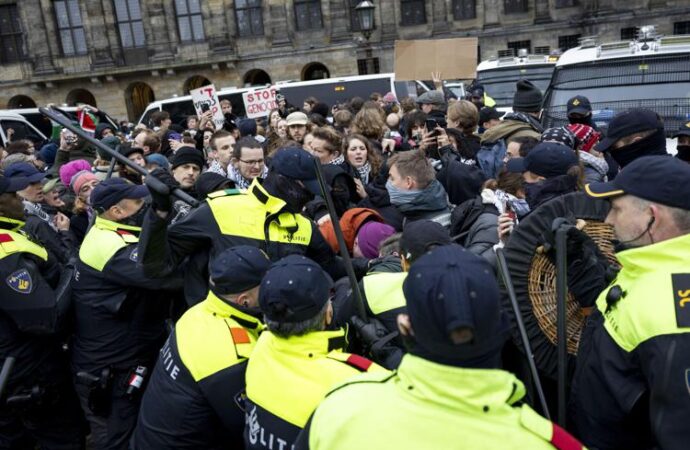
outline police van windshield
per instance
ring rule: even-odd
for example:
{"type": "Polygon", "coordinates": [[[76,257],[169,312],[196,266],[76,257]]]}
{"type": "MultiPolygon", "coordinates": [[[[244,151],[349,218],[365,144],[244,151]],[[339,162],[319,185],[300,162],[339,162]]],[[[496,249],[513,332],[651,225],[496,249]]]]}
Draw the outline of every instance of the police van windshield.
{"type": "Polygon", "coordinates": [[[594,62],[586,62],[557,68],[551,85],[545,99],[543,123],[547,127],[567,125],[566,108],[567,100],[576,95],[584,95],[592,102],[593,118],[598,127],[606,129],[609,121],[617,112],[636,107],[648,107],[663,116],[667,135],[670,136],[681,124],[690,120],[690,55],[654,55],[594,62]]]}
{"type": "Polygon", "coordinates": [[[543,92],[548,88],[554,68],[554,64],[547,65],[535,65],[516,67],[491,69],[478,72],[477,77],[478,82],[483,85],[486,93],[495,100],[497,107],[512,107],[513,97],[516,90],[516,82],[522,79],[527,79],[533,83],[543,92]]]}

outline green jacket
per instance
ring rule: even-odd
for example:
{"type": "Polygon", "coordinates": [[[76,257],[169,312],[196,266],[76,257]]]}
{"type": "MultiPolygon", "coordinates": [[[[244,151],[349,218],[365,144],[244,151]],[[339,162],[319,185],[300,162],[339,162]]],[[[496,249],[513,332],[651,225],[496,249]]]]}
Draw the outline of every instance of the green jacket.
{"type": "Polygon", "coordinates": [[[491,449],[501,448],[522,449],[582,448],[575,439],[525,405],[515,406],[525,393],[524,385],[514,376],[502,370],[461,368],[439,364],[408,354],[403,359],[397,372],[364,374],[334,389],[316,410],[298,441],[297,449],[331,450],[346,449],[444,449],[448,448],[491,449]]]}

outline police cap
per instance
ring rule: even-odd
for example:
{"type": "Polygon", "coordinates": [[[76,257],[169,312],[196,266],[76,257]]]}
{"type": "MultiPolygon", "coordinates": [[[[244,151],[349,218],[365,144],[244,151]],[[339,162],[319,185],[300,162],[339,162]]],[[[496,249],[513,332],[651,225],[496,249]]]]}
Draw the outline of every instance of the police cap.
{"type": "Polygon", "coordinates": [[[262,282],[259,297],[259,304],[265,316],[270,320],[281,322],[300,322],[316,317],[328,300],[333,283],[331,279],[315,261],[300,255],[289,255],[273,264],[266,274],[262,282]]]}
{"type": "Polygon", "coordinates": [[[302,182],[305,188],[315,195],[321,195],[321,191],[317,179],[314,157],[304,149],[296,147],[280,148],[274,155],[271,164],[271,169],[276,172],[282,175],[302,182]]]}
{"type": "Polygon", "coordinates": [[[9,193],[14,193],[22,190],[26,188],[31,182],[25,177],[15,177],[11,178],[0,176],[0,194],[9,193]]]}
{"type": "Polygon", "coordinates": [[[121,178],[112,178],[103,181],[96,186],[91,193],[90,198],[90,202],[93,208],[100,212],[106,211],[114,205],[124,199],[136,199],[143,198],[149,195],[148,187],[141,185],[135,185],[128,182],[121,178]]]}
{"type": "Polygon", "coordinates": [[[249,290],[260,285],[262,279],[270,266],[270,259],[263,251],[255,247],[244,245],[228,248],[223,251],[213,259],[210,265],[210,277],[213,292],[219,295],[238,294],[249,290]]]}
{"type": "Polygon", "coordinates": [[[406,224],[401,235],[400,244],[401,253],[407,261],[411,263],[436,246],[446,245],[451,243],[449,231],[439,223],[429,220],[417,220],[406,224]]]}

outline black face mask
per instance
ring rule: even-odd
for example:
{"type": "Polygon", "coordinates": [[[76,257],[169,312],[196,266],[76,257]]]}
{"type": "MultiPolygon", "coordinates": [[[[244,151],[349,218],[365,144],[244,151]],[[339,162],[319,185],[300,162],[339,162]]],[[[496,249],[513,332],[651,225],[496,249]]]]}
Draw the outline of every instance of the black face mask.
{"type": "Polygon", "coordinates": [[[585,115],[587,116],[577,117],[568,117],[569,122],[572,124],[581,124],[591,126],[592,124],[592,120],[591,115],[585,115]]]}
{"type": "Polygon", "coordinates": [[[143,225],[144,219],[149,209],[149,204],[145,203],[137,212],[126,218],[120,221],[122,224],[131,226],[140,227],[143,225]]]}
{"type": "Polygon", "coordinates": [[[611,156],[619,165],[622,168],[634,160],[643,156],[658,155],[666,155],[666,144],[663,129],[657,129],[653,134],[645,138],[630,144],[611,151],[611,156]]]}
{"type": "Polygon", "coordinates": [[[677,148],[677,158],[681,160],[686,162],[690,162],[690,144],[686,144],[684,145],[677,145],[676,150],[677,148]]]}
{"type": "Polygon", "coordinates": [[[314,198],[313,194],[294,180],[290,178],[274,173],[269,173],[262,186],[271,194],[285,201],[287,205],[286,209],[293,213],[301,213],[305,205],[314,198]]]}

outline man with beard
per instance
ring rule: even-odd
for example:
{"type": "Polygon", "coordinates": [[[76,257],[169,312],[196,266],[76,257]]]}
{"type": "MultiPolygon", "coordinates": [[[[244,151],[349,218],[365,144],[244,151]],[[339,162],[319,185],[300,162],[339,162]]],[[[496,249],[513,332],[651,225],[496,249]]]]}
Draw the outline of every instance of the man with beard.
{"type": "Polygon", "coordinates": [[[146,207],[144,199],[149,194],[146,186],[131,185],[119,177],[100,182],[91,192],[91,204],[98,215],[81,246],[75,276],[72,284],[76,326],[72,348],[72,364],[75,377],[75,385],[86,417],[90,425],[92,443],[95,449],[126,449],[135,425],[142,392],[142,383],[153,367],[159,350],[166,336],[165,321],[169,308],[170,290],[181,289],[183,279],[175,274],[162,278],[147,277],[138,263],[137,244],[139,237],[141,216],[146,207]]]}
{"type": "MultiPolygon", "coordinates": [[[[152,276],[160,276],[169,273],[181,264],[186,257],[203,252],[209,252],[211,260],[227,248],[239,245],[253,245],[265,251],[273,261],[289,254],[303,254],[315,260],[335,279],[344,275],[343,266],[324,239],[316,225],[301,214],[304,207],[315,195],[320,193],[313,157],[303,149],[295,148],[278,149],[273,158],[272,165],[265,179],[255,178],[246,191],[232,190],[218,191],[210,194],[208,200],[192,211],[182,220],[168,227],[172,201],[169,195],[153,192],[153,208],[148,213],[144,223],[139,255],[147,272],[152,276]]],[[[154,176],[171,188],[176,186],[164,172],[153,172],[154,176]]]]}
{"type": "MultiPolygon", "coordinates": [[[[200,174],[204,164],[202,153],[194,147],[189,147],[185,146],[178,149],[171,161],[171,172],[174,179],[178,184],[179,188],[193,197],[196,197],[195,189],[195,184],[200,174]]],[[[175,223],[187,215],[192,208],[189,204],[181,200],[176,200],[173,204],[173,216],[171,223],[175,223]]]]}
{"type": "Polygon", "coordinates": [[[583,307],[595,306],[583,330],[570,397],[572,421],[576,435],[590,448],[606,449],[687,448],[690,432],[686,420],[690,412],[688,362],[690,356],[690,251],[690,167],[686,163],[666,156],[648,156],[633,160],[612,182],[587,184],[585,191],[590,197],[610,199],[611,207],[605,222],[613,227],[617,240],[617,258],[622,268],[611,284],[607,261],[588,237],[574,228],[569,233],[568,256],[568,283],[571,292],[583,307]]]}

